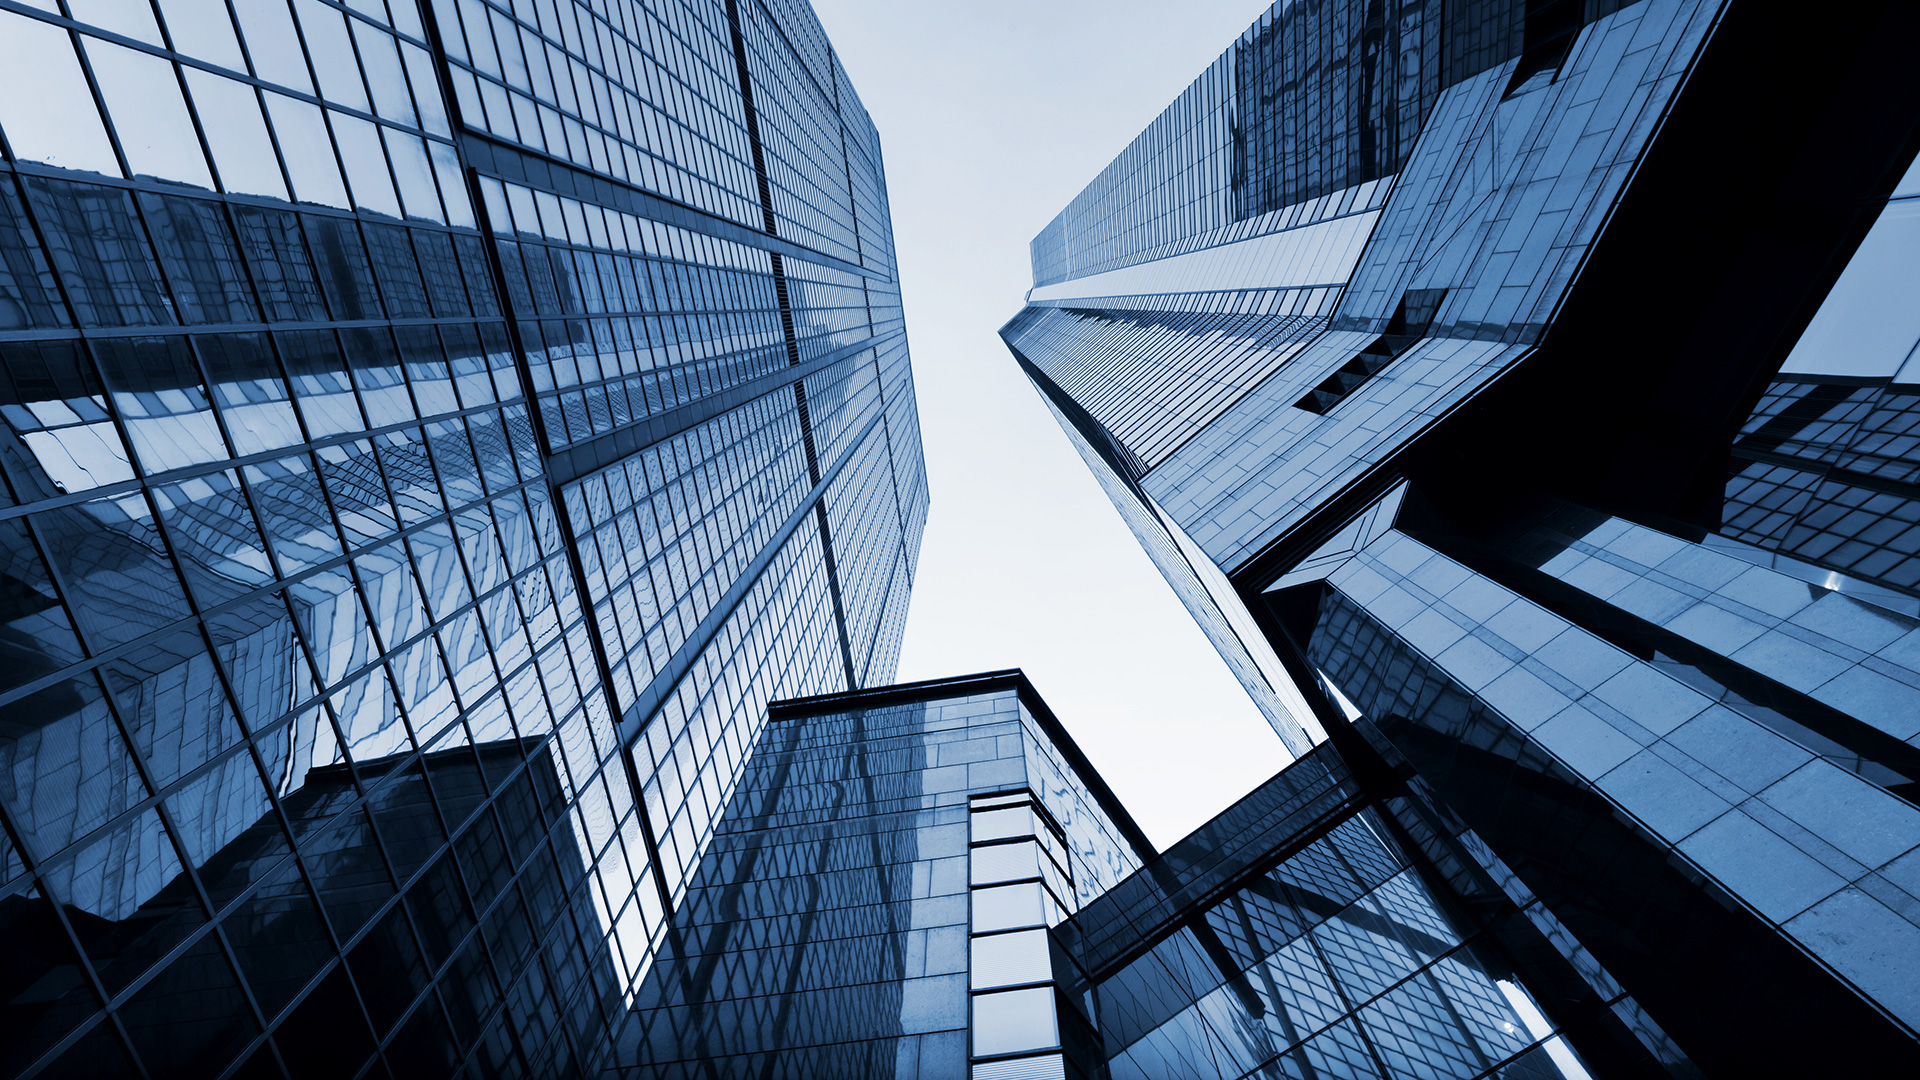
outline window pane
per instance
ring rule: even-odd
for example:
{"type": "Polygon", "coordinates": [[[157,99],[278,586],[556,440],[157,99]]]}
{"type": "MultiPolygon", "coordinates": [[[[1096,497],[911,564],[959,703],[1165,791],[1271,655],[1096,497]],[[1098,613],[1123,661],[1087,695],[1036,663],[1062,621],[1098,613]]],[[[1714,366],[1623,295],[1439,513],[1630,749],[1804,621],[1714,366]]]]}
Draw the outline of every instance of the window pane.
{"type": "Polygon", "coordinates": [[[297,7],[301,27],[321,85],[320,96],[331,102],[368,112],[368,103],[343,15],[313,0],[298,0],[297,7]]]}
{"type": "Polygon", "coordinates": [[[1053,990],[1050,986],[999,993],[977,995],[973,997],[974,1054],[980,1056],[1051,1047],[1057,1044],[1053,990]]]}
{"type": "Polygon", "coordinates": [[[427,155],[426,145],[421,138],[383,127],[381,133],[389,151],[407,216],[440,222],[444,220],[435,186],[433,171],[427,155]]]}
{"type": "Polygon", "coordinates": [[[977,989],[1049,981],[1053,977],[1046,930],[1033,929],[973,938],[971,942],[971,987],[977,989]]]}
{"type": "Polygon", "coordinates": [[[208,188],[213,185],[196,133],[186,110],[172,64],[164,59],[92,38],[86,38],[85,47],[131,172],[185,182],[208,188]]]}
{"type": "Polygon", "coordinates": [[[177,52],[242,72],[246,70],[224,0],[161,0],[168,33],[177,52]]]}
{"type": "Polygon", "coordinates": [[[307,92],[313,91],[305,60],[285,0],[251,0],[235,5],[256,77],[307,92]]]}
{"type": "Polygon", "coordinates": [[[1044,920],[1040,884],[1035,882],[1015,885],[976,889],[972,893],[972,931],[981,932],[1042,924],[1044,920]]]}
{"type": "Polygon", "coordinates": [[[147,3],[131,3],[124,0],[69,0],[68,7],[74,20],[86,23],[157,46],[164,45],[147,3]]]}
{"type": "Polygon", "coordinates": [[[339,143],[342,161],[349,177],[355,206],[400,218],[402,214],[379,138],[372,123],[338,112],[330,112],[330,118],[339,143]]]}
{"type": "Polygon", "coordinates": [[[193,101],[198,110],[225,191],[286,199],[287,192],[256,94],[252,87],[199,69],[190,68],[185,71],[193,101]]]}
{"type": "Polygon", "coordinates": [[[118,175],[120,170],[66,31],[39,21],[0,10],[0,126],[17,158],[62,167],[118,175]]]}
{"type": "Polygon", "coordinates": [[[416,125],[417,121],[405,76],[393,36],[359,20],[349,20],[359,49],[368,83],[372,90],[375,114],[385,119],[416,125]]]}
{"type": "Polygon", "coordinates": [[[319,109],[309,103],[267,92],[265,99],[294,188],[296,200],[348,208],[350,204],[335,160],[330,136],[319,109]]]}

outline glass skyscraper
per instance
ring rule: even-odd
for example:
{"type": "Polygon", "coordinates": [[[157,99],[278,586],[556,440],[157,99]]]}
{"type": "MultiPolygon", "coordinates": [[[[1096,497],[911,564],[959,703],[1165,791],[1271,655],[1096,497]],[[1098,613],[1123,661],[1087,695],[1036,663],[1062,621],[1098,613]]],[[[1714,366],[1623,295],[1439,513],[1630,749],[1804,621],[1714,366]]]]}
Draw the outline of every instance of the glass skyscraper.
{"type": "MultiPolygon", "coordinates": [[[[1603,1075],[1900,1074],[1920,1061],[1920,407],[1920,318],[1909,294],[1920,275],[1920,94],[1901,46],[1920,26],[1906,4],[1800,19],[1736,0],[1556,3],[1338,0],[1275,4],[1032,241],[1033,290],[1002,336],[1143,545],[1295,752],[1334,756],[1407,832],[1456,838],[1452,870],[1424,883],[1436,904],[1466,903],[1527,978],[1540,1014],[1603,1075]]],[[[1416,1067],[1384,1057],[1353,1066],[1359,1075],[1474,1075],[1466,1056],[1416,1067]]],[[[1243,998],[1208,1017],[1216,1033],[1260,1014],[1243,998]]],[[[1217,1045],[1191,1026],[1175,1056],[1217,1045]]],[[[1272,1075],[1317,1075],[1297,1062],[1272,1075]]]]}
{"type": "Polygon", "coordinates": [[[891,682],[928,500],[877,134],[806,4],[685,0],[211,0],[40,0],[0,12],[0,823],[0,1076],[572,1076],[599,1070],[764,723],[768,701],[891,682]]]}

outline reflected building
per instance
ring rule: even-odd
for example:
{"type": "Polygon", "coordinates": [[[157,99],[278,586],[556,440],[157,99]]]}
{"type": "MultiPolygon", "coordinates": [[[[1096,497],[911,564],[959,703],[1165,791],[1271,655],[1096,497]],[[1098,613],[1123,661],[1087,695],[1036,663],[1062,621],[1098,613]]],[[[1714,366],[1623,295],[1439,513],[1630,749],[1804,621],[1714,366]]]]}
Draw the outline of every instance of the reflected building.
{"type": "Polygon", "coordinates": [[[0,1076],[578,1076],[602,1064],[764,722],[767,701],[891,681],[927,503],[878,136],[807,6],[574,0],[532,6],[489,0],[120,4],[75,0],[0,11],[0,904],[0,1076]]]}
{"type": "MultiPolygon", "coordinates": [[[[1530,986],[1535,1009],[1600,1076],[1910,1071],[1920,1060],[1920,650],[1920,455],[1914,436],[1920,324],[1904,294],[1920,272],[1918,100],[1897,42],[1920,28],[1904,5],[1875,5],[1840,25],[1783,19],[1755,5],[1694,0],[1549,4],[1275,4],[1032,241],[1034,289],[1001,335],[1140,541],[1301,761],[1337,758],[1411,842],[1453,836],[1457,858],[1424,886],[1436,908],[1464,902],[1530,986]]],[[[1256,1028],[1285,1010],[1229,992],[1208,1024],[1256,1028]]],[[[1473,1075],[1472,1058],[1412,1068],[1385,1056],[1354,1068],[1360,1075],[1473,1075]]]]}

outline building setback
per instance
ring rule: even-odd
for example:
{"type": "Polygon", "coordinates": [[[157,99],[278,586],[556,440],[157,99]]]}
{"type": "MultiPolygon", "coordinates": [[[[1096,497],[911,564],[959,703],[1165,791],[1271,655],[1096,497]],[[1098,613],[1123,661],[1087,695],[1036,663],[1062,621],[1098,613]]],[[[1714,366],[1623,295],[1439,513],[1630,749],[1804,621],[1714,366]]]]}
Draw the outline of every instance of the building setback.
{"type": "Polygon", "coordinates": [[[764,722],[767,701],[891,682],[928,500],[877,133],[806,5],[626,0],[82,4],[0,11],[0,953],[0,1076],[573,1076],[598,1071],[764,722]]]}
{"type": "MultiPolygon", "coordinates": [[[[1338,756],[1370,798],[1403,801],[1461,840],[1459,872],[1498,886],[1475,901],[1526,913],[1546,944],[1491,922],[1540,1008],[1598,1075],[1760,1075],[1911,1071],[1920,1061],[1920,622],[1920,319],[1907,293],[1920,274],[1920,97],[1896,45],[1920,28],[1908,7],[1878,4],[1842,19],[1787,20],[1757,4],[1685,0],[1587,4],[1354,3],[1275,4],[1032,242],[1034,289],[1001,335],[1148,552],[1295,752],[1338,756]]],[[[1238,1022],[1209,1013],[1211,1036],[1238,1048],[1238,1022]]],[[[1441,874],[1433,902],[1454,904],[1464,886],[1441,874]]]]}

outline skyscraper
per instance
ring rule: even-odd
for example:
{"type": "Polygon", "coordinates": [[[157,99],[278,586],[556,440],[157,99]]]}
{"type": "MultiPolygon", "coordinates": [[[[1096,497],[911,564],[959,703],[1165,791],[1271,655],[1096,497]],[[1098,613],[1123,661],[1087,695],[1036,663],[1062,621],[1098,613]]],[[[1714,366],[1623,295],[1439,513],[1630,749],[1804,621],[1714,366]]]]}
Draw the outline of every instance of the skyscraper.
{"type": "Polygon", "coordinates": [[[1920,1062],[1920,784],[1920,454],[1914,439],[1917,323],[1906,294],[1920,271],[1918,93],[1893,42],[1920,29],[1907,7],[1881,4],[1843,19],[1783,19],[1758,5],[1697,0],[1541,4],[1276,3],[1032,242],[1034,289],[1001,335],[1144,546],[1296,753],[1323,738],[1376,797],[1407,799],[1463,838],[1462,849],[1585,982],[1541,995],[1545,1016],[1564,1025],[1585,997],[1609,1003],[1660,1073],[1724,1075],[1870,1071],[1920,1062]]]}
{"type": "Polygon", "coordinates": [[[1052,1077],[1099,1063],[1093,1007],[1056,934],[1064,919],[1137,869],[1153,849],[1022,673],[1014,669],[777,703],[713,845],[640,993],[612,1075],[627,1076],[1052,1077]]]}
{"type": "Polygon", "coordinates": [[[891,681],[927,500],[877,134],[806,5],[622,0],[118,2],[70,0],[0,10],[0,549],[6,590],[0,686],[1,1075],[573,1075],[598,1068],[773,700],[891,681]]]}

